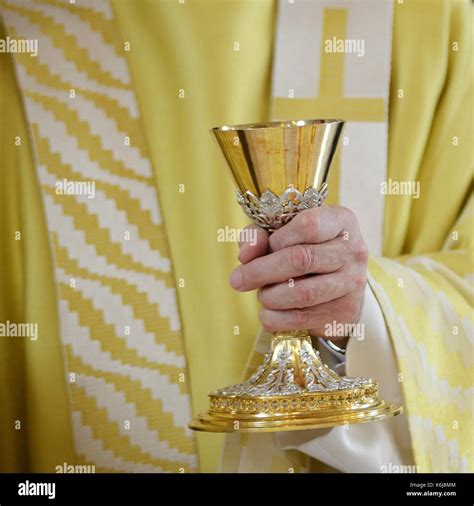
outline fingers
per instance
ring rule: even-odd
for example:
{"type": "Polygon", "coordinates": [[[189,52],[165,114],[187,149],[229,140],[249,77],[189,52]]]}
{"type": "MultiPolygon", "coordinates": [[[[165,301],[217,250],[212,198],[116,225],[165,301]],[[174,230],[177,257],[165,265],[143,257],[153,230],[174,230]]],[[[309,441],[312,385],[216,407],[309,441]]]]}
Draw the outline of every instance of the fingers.
{"type": "Polygon", "coordinates": [[[303,330],[310,329],[311,335],[317,335],[326,337],[326,325],[336,321],[339,323],[352,323],[358,320],[361,302],[360,298],[350,294],[335,300],[314,306],[309,308],[285,310],[272,310],[263,308],[260,312],[260,319],[264,329],[270,332],[289,330],[303,330]]]}
{"type": "Polygon", "coordinates": [[[307,210],[299,214],[292,220],[282,228],[274,232],[270,239],[270,247],[272,251],[277,251],[283,248],[302,243],[313,244],[320,243],[334,239],[345,231],[352,235],[356,235],[358,231],[357,219],[353,213],[348,209],[341,206],[323,206],[307,210]]]}
{"type": "Polygon", "coordinates": [[[324,273],[333,272],[341,268],[344,263],[344,251],[334,240],[332,243],[316,244],[298,244],[250,261],[234,270],[230,278],[230,283],[233,288],[240,291],[247,291],[259,288],[265,285],[285,282],[292,278],[297,278],[312,273],[324,273]]]}
{"type": "Polygon", "coordinates": [[[241,263],[245,264],[256,258],[264,255],[268,252],[269,244],[269,236],[266,231],[255,225],[248,225],[239,235],[239,249],[240,247],[238,258],[241,263]]]}
{"type": "Polygon", "coordinates": [[[266,309],[279,310],[285,310],[295,308],[306,308],[321,304],[340,298],[353,288],[356,289],[356,283],[351,283],[342,271],[330,274],[315,275],[265,287],[259,291],[258,298],[261,303],[266,309]]]}
{"type": "Polygon", "coordinates": [[[298,215],[290,222],[270,236],[253,225],[246,229],[239,255],[242,264],[231,274],[230,283],[235,290],[244,291],[260,289],[258,296],[263,306],[260,316],[263,327],[268,331],[295,330],[309,330],[311,334],[328,338],[332,337],[333,330],[328,330],[327,326],[334,322],[352,324],[358,320],[366,283],[368,251],[359,229],[357,219],[351,211],[339,206],[326,206],[305,211],[298,215]]]}

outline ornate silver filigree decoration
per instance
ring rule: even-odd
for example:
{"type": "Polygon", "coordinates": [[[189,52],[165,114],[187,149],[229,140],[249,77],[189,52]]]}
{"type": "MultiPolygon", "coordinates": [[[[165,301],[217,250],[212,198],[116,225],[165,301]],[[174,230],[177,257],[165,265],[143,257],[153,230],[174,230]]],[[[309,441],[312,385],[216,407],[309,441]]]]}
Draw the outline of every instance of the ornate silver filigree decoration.
{"type": "Polygon", "coordinates": [[[279,196],[269,190],[264,191],[259,198],[251,192],[247,191],[243,194],[237,191],[237,200],[245,212],[252,220],[257,225],[269,231],[274,231],[287,223],[297,215],[301,211],[322,205],[327,194],[327,185],[325,182],[321,187],[319,191],[311,187],[301,192],[291,185],[279,196]]]}
{"type": "Polygon", "coordinates": [[[345,376],[341,377],[322,362],[318,351],[313,349],[309,339],[303,339],[296,352],[292,350],[290,341],[279,343],[272,353],[267,353],[263,363],[251,377],[242,383],[238,384],[213,392],[213,395],[217,395],[249,397],[271,397],[276,395],[285,396],[308,392],[337,391],[364,387],[373,384],[372,380],[345,376]],[[298,383],[295,380],[295,364],[298,369],[303,380],[298,383]]]}

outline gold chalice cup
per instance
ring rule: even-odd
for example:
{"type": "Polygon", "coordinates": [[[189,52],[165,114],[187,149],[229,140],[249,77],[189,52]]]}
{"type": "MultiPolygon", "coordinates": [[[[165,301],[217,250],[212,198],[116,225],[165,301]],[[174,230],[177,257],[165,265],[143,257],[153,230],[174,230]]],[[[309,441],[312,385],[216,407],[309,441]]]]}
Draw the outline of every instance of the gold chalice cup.
{"type": "MultiPolygon", "coordinates": [[[[403,408],[389,404],[379,397],[377,380],[340,376],[323,363],[318,352],[313,347],[308,331],[282,331],[273,333],[271,348],[254,374],[245,381],[210,393],[210,407],[207,412],[199,415],[188,425],[193,430],[213,432],[266,432],[329,427],[351,423],[359,423],[379,420],[402,413],[403,408]]],[[[288,121],[217,127],[212,130],[226,159],[238,189],[237,199],[246,214],[259,226],[271,232],[283,226],[301,211],[322,205],[327,193],[327,177],[345,121],[329,119],[288,121]]]]}

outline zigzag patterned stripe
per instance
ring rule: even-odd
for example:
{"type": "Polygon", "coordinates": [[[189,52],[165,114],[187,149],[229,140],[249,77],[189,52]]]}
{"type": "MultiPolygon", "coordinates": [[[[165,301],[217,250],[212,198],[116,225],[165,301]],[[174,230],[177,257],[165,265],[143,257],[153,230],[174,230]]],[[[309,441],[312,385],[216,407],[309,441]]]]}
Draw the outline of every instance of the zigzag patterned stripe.
{"type": "Polygon", "coordinates": [[[111,96],[94,92],[80,87],[75,83],[68,80],[68,75],[63,75],[59,76],[51,73],[46,65],[39,62],[37,58],[32,58],[27,54],[16,54],[16,59],[19,63],[18,68],[18,74],[22,79],[24,75],[28,75],[30,79],[34,79],[37,84],[54,91],[59,95],[64,95],[69,97],[71,89],[75,90],[76,96],[82,96],[92,102],[96,109],[102,110],[110,120],[114,121],[119,130],[128,134],[131,139],[131,143],[139,149],[142,157],[148,157],[148,149],[138,119],[130,114],[128,109],[124,107],[116,100],[111,96]]]}
{"type": "Polygon", "coordinates": [[[53,199],[54,203],[59,205],[65,214],[71,217],[75,228],[83,232],[86,243],[93,245],[96,250],[101,256],[105,257],[108,263],[113,264],[125,270],[131,271],[138,274],[147,275],[158,280],[163,279],[159,271],[170,272],[170,265],[168,259],[162,259],[158,265],[151,267],[147,267],[140,261],[134,260],[130,254],[122,252],[122,244],[111,240],[109,229],[100,227],[95,216],[87,214],[87,206],[76,201],[71,198],[66,199],[61,195],[56,194],[55,189],[49,186],[44,186],[43,188],[45,195],[53,199]]]}
{"type": "MultiPolygon", "coordinates": [[[[57,24],[53,17],[42,14],[40,10],[32,10],[30,5],[26,8],[19,5],[13,0],[4,0],[4,7],[10,12],[16,13],[28,20],[39,28],[45,37],[49,37],[55,47],[63,54],[65,59],[74,64],[77,69],[85,74],[90,79],[94,79],[102,85],[112,87],[118,89],[130,89],[129,82],[123,83],[120,79],[114,78],[110,72],[102,69],[98,62],[91,60],[88,50],[82,48],[78,45],[75,37],[67,33],[65,26],[57,24]]],[[[69,14],[72,24],[73,22],[73,16],[69,14]]],[[[124,63],[122,60],[121,65],[123,68],[124,63]]]]}
{"type": "Polygon", "coordinates": [[[75,401],[81,406],[81,412],[83,423],[91,427],[93,436],[102,440],[104,447],[112,451],[114,455],[126,460],[133,462],[141,462],[148,465],[157,468],[157,472],[163,471],[174,472],[178,472],[180,467],[184,468],[188,472],[192,472],[194,468],[184,463],[172,463],[166,460],[154,458],[146,452],[142,452],[138,446],[131,443],[128,437],[121,434],[116,423],[109,420],[107,416],[107,411],[98,407],[94,398],[89,397],[84,390],[84,389],[72,384],[71,387],[75,401]]]}
{"type": "Polygon", "coordinates": [[[154,181],[150,170],[142,167],[142,171],[149,173],[145,175],[140,174],[127,163],[119,159],[115,155],[111,150],[107,149],[102,146],[100,137],[92,133],[88,123],[81,120],[77,113],[63,104],[59,101],[53,98],[46,97],[35,92],[25,90],[24,92],[26,99],[32,99],[37,103],[42,105],[44,109],[52,113],[55,119],[63,124],[67,133],[74,137],[80,149],[86,151],[91,159],[95,161],[103,168],[122,177],[133,179],[152,185],[154,181]]]}
{"type": "Polygon", "coordinates": [[[91,427],[82,423],[82,413],[79,411],[74,411],[72,417],[76,447],[82,449],[78,456],[87,465],[95,465],[96,472],[112,472],[135,473],[160,473],[164,470],[160,467],[124,459],[115,455],[113,451],[105,448],[102,440],[95,438],[91,427]]]}
{"type": "Polygon", "coordinates": [[[161,225],[161,216],[158,208],[155,203],[149,201],[153,196],[156,200],[156,191],[154,187],[137,180],[125,178],[112,174],[108,171],[104,171],[99,164],[89,158],[88,154],[82,150],[78,148],[75,138],[65,134],[64,125],[60,122],[54,120],[51,113],[47,113],[44,109],[36,109],[36,103],[26,100],[27,105],[33,109],[32,114],[35,118],[33,125],[33,130],[41,135],[39,136],[48,138],[50,147],[50,152],[57,154],[62,162],[72,167],[74,171],[81,175],[84,180],[89,180],[100,181],[118,186],[123,191],[127,191],[132,197],[140,202],[140,207],[149,212],[154,224],[161,225]],[[48,130],[52,136],[47,135],[48,130]],[[42,113],[37,116],[37,112],[42,113]]]}
{"type": "Polygon", "coordinates": [[[430,418],[424,418],[414,415],[410,417],[410,427],[417,435],[416,439],[424,442],[424,447],[419,451],[425,453],[425,459],[430,461],[430,468],[439,472],[469,472],[469,467],[467,457],[461,458],[459,454],[459,447],[457,441],[447,438],[444,431],[443,427],[440,425],[435,426],[430,418]],[[436,454],[430,454],[433,447],[440,448],[436,454]],[[431,444],[427,442],[428,436],[430,434],[431,444]],[[438,468],[445,463],[442,471],[438,468]]]}
{"type": "Polygon", "coordinates": [[[385,311],[389,313],[392,322],[397,322],[398,327],[403,340],[396,341],[404,344],[404,350],[398,349],[397,357],[402,357],[407,361],[407,365],[412,373],[417,379],[418,389],[426,395],[432,400],[447,406],[455,406],[462,411],[468,412],[472,411],[472,397],[474,393],[474,388],[463,389],[459,386],[454,387],[449,385],[444,379],[439,378],[435,369],[428,360],[426,347],[422,344],[416,342],[409,330],[405,319],[396,314],[384,289],[380,284],[375,282],[374,285],[375,290],[383,305],[385,311]]]}
{"type": "Polygon", "coordinates": [[[457,316],[457,321],[448,321],[441,304],[437,305],[432,303],[436,296],[432,289],[423,280],[420,288],[418,273],[409,268],[401,265],[394,266],[392,260],[377,259],[373,262],[389,277],[388,285],[399,291],[403,290],[398,285],[398,279],[404,279],[403,299],[397,300],[392,295],[389,311],[392,311],[392,305],[397,315],[407,312],[414,317],[410,319],[411,327],[410,331],[413,341],[413,348],[418,345],[423,337],[413,337],[429,335],[431,340],[437,343],[438,348],[425,346],[424,351],[426,355],[424,360],[430,363],[436,377],[441,377],[453,370],[457,373],[456,381],[462,386],[471,385],[469,378],[461,373],[465,368],[465,358],[458,353],[450,350],[464,350],[467,342],[463,332],[455,334],[452,325],[456,324],[459,330],[463,327],[464,316],[459,316],[451,305],[453,313],[457,316]],[[443,357],[436,352],[441,344],[443,348],[443,357]],[[425,328],[420,334],[419,325],[422,321],[425,328]],[[452,339],[451,343],[447,344],[447,339],[452,339]]]}
{"type": "MultiPolygon", "coordinates": [[[[378,260],[371,263],[371,272],[377,278],[371,284],[382,307],[394,339],[401,369],[404,375],[403,382],[409,414],[419,416],[431,418],[436,425],[443,425],[444,430],[450,430],[449,438],[454,441],[467,452],[471,451],[466,444],[467,431],[471,431],[472,417],[472,402],[473,388],[463,389],[459,386],[449,385],[446,380],[441,379],[437,376],[435,368],[428,362],[426,346],[422,343],[417,343],[409,332],[406,321],[413,315],[410,321],[417,322],[417,330],[420,334],[420,312],[413,314],[414,308],[398,298],[394,300],[393,305],[384,287],[396,286],[396,278],[403,277],[404,268],[389,260],[378,260]],[[453,422],[457,421],[463,430],[451,430],[446,423],[446,413],[450,413],[453,422]],[[400,304],[404,308],[397,308],[400,304]]],[[[443,451],[442,447],[437,443],[428,449],[430,458],[426,459],[426,448],[422,448],[424,439],[414,438],[414,450],[416,461],[420,466],[422,472],[437,471],[442,471],[441,460],[432,457],[443,451]],[[431,463],[437,460],[438,464],[431,468],[431,463]]],[[[462,366],[458,377],[469,376],[462,366]]],[[[423,321],[425,326],[431,326],[425,317],[423,321]]]]}
{"type": "Polygon", "coordinates": [[[100,229],[108,231],[111,242],[120,245],[123,253],[133,259],[133,261],[141,266],[151,270],[158,270],[166,272],[170,272],[171,269],[170,260],[162,256],[159,251],[152,249],[148,241],[140,238],[138,227],[128,221],[128,216],[117,208],[115,200],[109,198],[102,192],[96,189],[95,199],[90,199],[86,196],[79,195],[74,197],[77,203],[86,207],[90,218],[94,217],[100,229]],[[130,233],[130,240],[124,240],[125,233],[130,233]]]}
{"type": "MultiPolygon", "coordinates": [[[[119,268],[112,264],[107,263],[106,258],[97,254],[95,247],[86,243],[83,232],[74,229],[72,218],[66,217],[58,213],[51,217],[55,218],[54,224],[67,226],[71,227],[67,231],[67,240],[61,235],[56,235],[59,244],[68,251],[69,257],[77,262],[81,268],[86,268],[91,272],[97,275],[103,275],[114,279],[121,280],[137,288],[137,290],[145,294],[150,302],[160,308],[164,304],[171,307],[175,304],[175,299],[176,295],[174,289],[166,286],[164,282],[157,282],[155,277],[130,270],[119,268]]],[[[178,331],[180,327],[179,321],[174,319],[169,322],[172,331],[178,331]]],[[[167,313],[160,309],[159,317],[165,318],[167,313]]],[[[54,225],[53,230],[57,231],[66,230],[54,225]]],[[[48,205],[52,202],[51,198],[47,195],[48,205]]],[[[53,213],[50,210],[48,216],[53,213]]]]}
{"type": "MultiPolygon", "coordinates": [[[[109,1],[85,0],[80,0],[79,8],[84,8],[88,9],[93,13],[94,17],[102,17],[108,20],[113,20],[113,11],[112,6],[109,1]]],[[[113,24],[105,26],[109,31],[115,29],[113,24]]],[[[55,0],[59,2],[63,0],[55,0]]],[[[74,9],[76,6],[74,4],[74,9]]]]}
{"type": "MultiPolygon", "coordinates": [[[[443,262],[443,267],[451,272],[451,277],[449,279],[450,284],[455,276],[456,280],[452,286],[462,286],[461,293],[464,297],[464,293],[470,289],[471,293],[474,288],[472,283],[466,282],[465,275],[472,270],[472,262],[470,250],[460,249],[455,249],[448,252],[444,252],[437,254],[433,254],[433,259],[429,254],[421,258],[426,259],[434,260],[436,263],[443,262]]],[[[413,265],[408,259],[405,263],[409,266],[413,266],[415,268],[419,268],[415,259],[413,265]]],[[[430,268],[422,266],[427,270],[431,270],[430,268]]]]}
{"type": "MultiPolygon", "coordinates": [[[[468,284],[462,279],[462,275],[458,274],[451,269],[429,257],[414,257],[406,260],[404,264],[431,276],[437,274],[448,281],[459,293],[469,305],[471,305],[474,298],[474,287],[468,284]]],[[[470,258],[469,252],[465,250],[453,250],[453,251],[437,254],[436,257],[442,257],[444,262],[455,255],[456,263],[462,261],[464,256],[465,263],[464,267],[471,269],[472,258],[470,258]]]]}
{"type": "Polygon", "coordinates": [[[138,118],[139,114],[136,100],[132,90],[128,89],[122,89],[101,84],[97,80],[90,78],[83,72],[77,69],[74,63],[65,59],[63,52],[53,46],[49,38],[42,33],[38,26],[30,22],[24,17],[7,9],[3,9],[3,14],[8,31],[11,37],[29,39],[38,39],[38,45],[41,49],[36,58],[40,64],[44,65],[48,68],[50,73],[59,76],[63,79],[67,76],[67,81],[75,84],[73,88],[81,89],[82,88],[101,95],[109,96],[115,100],[123,107],[127,109],[132,118],[138,118]]]}
{"type": "MultiPolygon", "coordinates": [[[[90,198],[86,195],[65,195],[57,194],[55,186],[59,179],[49,173],[44,166],[40,166],[41,175],[44,187],[50,192],[54,191],[56,202],[61,199],[73,201],[87,211],[89,218],[95,220],[99,229],[108,231],[108,235],[112,244],[120,246],[122,252],[142,268],[155,269],[165,272],[170,272],[171,268],[169,258],[164,257],[158,250],[152,249],[148,239],[141,239],[138,227],[129,221],[126,213],[117,207],[115,200],[108,198],[104,192],[95,187],[95,198],[90,198]],[[129,234],[129,239],[125,238],[125,233],[129,234]]],[[[103,235],[100,232],[97,236],[103,235]]]]}
{"type": "Polygon", "coordinates": [[[93,101],[79,95],[71,99],[68,94],[40,84],[33,78],[27,74],[26,70],[20,67],[20,77],[24,88],[32,98],[39,97],[43,99],[42,104],[51,109],[46,102],[49,98],[49,103],[63,106],[63,111],[70,111],[67,117],[65,113],[61,114],[61,119],[66,123],[66,118],[73,119],[72,114],[79,119],[81,125],[86,123],[91,136],[100,140],[101,147],[104,151],[111,152],[116,162],[122,164],[128,169],[132,170],[136,175],[148,178],[153,176],[149,160],[142,157],[139,149],[131,145],[125,145],[124,138],[128,135],[127,131],[122,132],[118,130],[116,122],[109,118],[103,109],[98,109],[93,101]]]}
{"type": "MultiPolygon", "coordinates": [[[[60,294],[60,298],[67,303],[67,307],[61,304],[61,308],[70,310],[78,314],[79,322],[80,325],[89,329],[91,337],[95,340],[100,343],[102,349],[110,354],[112,358],[119,361],[124,364],[131,365],[152,371],[159,371],[163,367],[163,363],[157,363],[152,361],[147,357],[139,356],[135,348],[129,348],[126,341],[122,336],[122,332],[117,336],[114,324],[106,322],[102,311],[94,307],[93,301],[84,296],[81,291],[71,287],[65,283],[59,283],[60,294]]],[[[184,372],[183,368],[174,375],[176,383],[178,380],[178,372],[184,372]]]]}
{"type": "MultiPolygon", "coordinates": [[[[163,227],[154,223],[151,218],[151,213],[142,209],[139,201],[131,196],[128,192],[123,190],[115,184],[105,183],[101,181],[94,180],[95,186],[97,190],[103,192],[107,198],[113,200],[118,210],[126,214],[128,219],[137,229],[139,238],[147,241],[153,250],[160,252],[162,256],[169,257],[169,251],[165,248],[166,244],[166,236],[163,227]]],[[[84,178],[81,174],[72,170],[69,165],[63,164],[60,159],[59,155],[51,152],[47,140],[43,138],[39,135],[38,130],[35,125],[34,129],[37,149],[41,154],[41,158],[47,164],[39,167],[42,172],[41,177],[48,181],[49,185],[53,185],[53,179],[49,178],[54,175],[54,182],[61,181],[65,178],[69,181],[80,181],[84,178]]]]}
{"type": "MultiPolygon", "coordinates": [[[[187,400],[187,396],[181,392],[178,377],[175,382],[171,382],[167,376],[160,373],[158,366],[153,369],[134,364],[126,363],[124,358],[116,353],[111,353],[109,348],[103,346],[103,340],[97,338],[97,334],[81,320],[81,315],[75,307],[71,307],[69,301],[62,300],[60,304],[64,321],[61,328],[70,334],[65,335],[64,341],[70,348],[73,355],[70,359],[69,366],[72,371],[95,375],[99,377],[115,377],[118,384],[122,384],[121,389],[124,390],[124,385],[128,378],[136,384],[149,390],[151,399],[162,403],[162,415],[167,414],[171,416],[171,427],[179,428],[184,435],[191,436],[190,432],[187,428],[190,414],[190,410],[187,400]],[[81,362],[76,362],[79,357],[81,362]]],[[[157,415],[155,403],[154,410],[149,412],[149,417],[157,415]]],[[[133,395],[128,401],[133,402],[133,395]]],[[[139,395],[138,390],[135,395],[139,395]]]]}
{"type": "Polygon", "coordinates": [[[146,332],[150,332],[154,334],[156,342],[164,345],[167,352],[175,354],[182,355],[184,351],[179,334],[175,331],[171,330],[168,320],[160,315],[160,307],[157,303],[153,303],[148,300],[147,293],[139,289],[139,285],[135,286],[125,280],[107,276],[96,274],[85,268],[79,266],[77,260],[71,258],[68,254],[68,250],[60,244],[57,234],[53,232],[53,241],[56,259],[59,269],[63,270],[71,278],[81,278],[96,281],[105,287],[109,287],[112,293],[120,296],[124,303],[132,308],[134,319],[143,322],[146,332]]]}
{"type": "MultiPolygon", "coordinates": [[[[184,357],[168,351],[163,343],[157,343],[154,334],[146,331],[143,321],[136,318],[131,307],[123,303],[121,296],[112,292],[109,287],[104,287],[98,282],[75,276],[75,285],[74,289],[80,293],[84,299],[88,299],[96,310],[102,313],[105,325],[112,325],[115,330],[115,336],[124,340],[128,349],[135,350],[138,356],[151,363],[165,364],[179,368],[181,373],[185,365],[184,357]],[[129,332],[125,333],[126,326],[130,328],[129,332]]],[[[56,275],[58,282],[68,285],[70,278],[62,269],[56,269],[56,275]]]]}
{"type": "Polygon", "coordinates": [[[166,441],[161,441],[157,432],[149,429],[147,418],[137,415],[136,407],[134,404],[127,401],[123,392],[117,390],[113,384],[107,382],[102,378],[80,374],[76,375],[76,383],[79,388],[83,388],[89,397],[94,398],[99,409],[107,409],[108,418],[111,422],[115,422],[119,428],[119,432],[124,436],[129,438],[132,445],[138,446],[142,452],[147,453],[156,459],[163,460],[167,460],[178,463],[184,463],[191,467],[196,467],[196,456],[191,454],[183,454],[170,446],[166,441]],[[130,429],[124,428],[124,419],[130,423],[130,429]]]}
{"type": "MultiPolygon", "coordinates": [[[[73,44],[79,48],[87,51],[88,60],[100,66],[104,73],[109,74],[123,85],[130,87],[131,83],[126,63],[121,54],[117,54],[114,47],[108,44],[103,38],[100,32],[95,31],[89,23],[83,21],[77,14],[70,11],[68,12],[61,8],[43,2],[39,4],[28,3],[28,10],[41,13],[46,20],[55,20],[48,26],[54,26],[57,31],[64,29],[69,35],[73,37],[73,44]]],[[[71,38],[67,38],[71,43],[71,38]]]]}
{"type": "Polygon", "coordinates": [[[178,389],[177,385],[169,384],[166,379],[157,375],[153,376],[137,368],[130,366],[124,367],[116,361],[108,359],[99,353],[92,365],[84,360],[89,360],[81,346],[85,346],[89,350],[94,349],[94,342],[84,341],[81,336],[87,334],[80,328],[81,333],[78,344],[71,339],[70,344],[67,348],[68,360],[72,372],[100,378],[115,386],[117,390],[123,392],[128,402],[134,404],[138,415],[147,418],[149,426],[160,434],[160,438],[167,441],[171,447],[175,448],[182,453],[192,455],[195,451],[194,438],[187,427],[179,422],[186,416],[185,395],[177,393],[178,389]],[[173,402],[172,397],[176,397],[176,406],[173,406],[173,412],[167,409],[173,402]],[[159,388],[164,390],[164,397],[161,392],[156,393],[159,388]],[[152,385],[151,381],[157,381],[156,385],[152,385]],[[177,410],[181,404],[181,411],[177,410]]]}
{"type": "Polygon", "coordinates": [[[464,388],[457,386],[449,385],[446,379],[438,377],[435,367],[431,365],[427,357],[429,352],[424,344],[417,344],[409,330],[405,320],[400,315],[397,319],[400,331],[405,340],[406,348],[406,354],[403,355],[406,360],[415,360],[416,365],[411,364],[411,370],[417,372],[418,382],[421,390],[433,400],[442,400],[447,405],[454,404],[459,410],[463,411],[472,412],[473,408],[472,401],[474,394],[474,387],[464,388]]]}
{"type": "MultiPolygon", "coordinates": [[[[411,368],[413,364],[408,361],[405,356],[401,356],[400,361],[401,370],[403,371],[403,384],[406,394],[406,402],[408,415],[430,419],[433,425],[442,426],[447,438],[457,443],[461,449],[462,454],[462,458],[472,453],[472,449],[466,443],[469,433],[472,429],[472,414],[471,412],[458,409],[453,403],[444,403],[442,399],[427,396],[423,386],[418,383],[419,378],[411,368]]],[[[416,457],[417,453],[421,448],[417,446],[420,441],[414,438],[414,452],[416,457]]],[[[410,427],[412,438],[414,437],[413,428],[410,427]]],[[[433,446],[433,452],[440,451],[433,446]]],[[[421,469],[422,472],[427,472],[426,469],[421,469]]],[[[419,459],[415,458],[415,461],[419,463],[419,459]]]]}
{"type": "Polygon", "coordinates": [[[72,15],[79,17],[84,22],[89,24],[91,28],[101,36],[105,43],[113,47],[117,55],[121,56],[123,53],[123,45],[120,40],[116,35],[116,28],[112,21],[113,17],[113,13],[111,8],[100,9],[105,5],[111,7],[105,2],[97,2],[97,0],[83,0],[79,3],[72,4],[63,0],[42,0],[42,5],[49,5],[65,11],[72,15]]]}
{"type": "MultiPolygon", "coordinates": [[[[434,332],[439,335],[444,342],[449,361],[454,361],[453,366],[456,367],[456,363],[461,360],[466,368],[474,364],[474,358],[471,353],[473,340],[473,330],[468,315],[462,316],[457,312],[457,308],[453,307],[453,296],[448,300],[444,292],[435,289],[427,283],[426,278],[419,274],[417,271],[411,270],[410,274],[426,298],[425,300],[431,302],[424,304],[420,304],[420,298],[417,305],[428,315],[428,320],[434,332]],[[456,326],[458,330],[458,335],[454,334],[453,330],[456,326]],[[445,329],[452,329],[448,334],[445,329]],[[440,306],[433,304],[436,300],[440,306]],[[439,307],[443,310],[441,313],[439,307]]],[[[410,296],[406,299],[410,302],[410,296]]]]}

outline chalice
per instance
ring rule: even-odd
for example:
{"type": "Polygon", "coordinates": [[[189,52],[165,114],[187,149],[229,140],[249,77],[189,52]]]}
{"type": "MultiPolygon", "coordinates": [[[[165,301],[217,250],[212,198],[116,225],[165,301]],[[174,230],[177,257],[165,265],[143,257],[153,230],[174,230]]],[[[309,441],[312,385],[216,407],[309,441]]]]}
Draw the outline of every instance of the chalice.
{"type": "MultiPolygon", "coordinates": [[[[379,396],[377,380],[338,375],[323,362],[318,351],[313,348],[311,336],[306,330],[273,332],[270,349],[255,373],[244,382],[211,392],[209,410],[191,421],[189,427],[194,430],[212,432],[263,432],[310,429],[380,420],[402,413],[403,408],[386,402],[379,396]]],[[[327,177],[345,122],[334,119],[311,119],[216,127],[211,130],[223,153],[237,187],[237,201],[247,215],[255,224],[271,233],[283,226],[302,211],[322,205],[328,192],[327,177]]]]}

